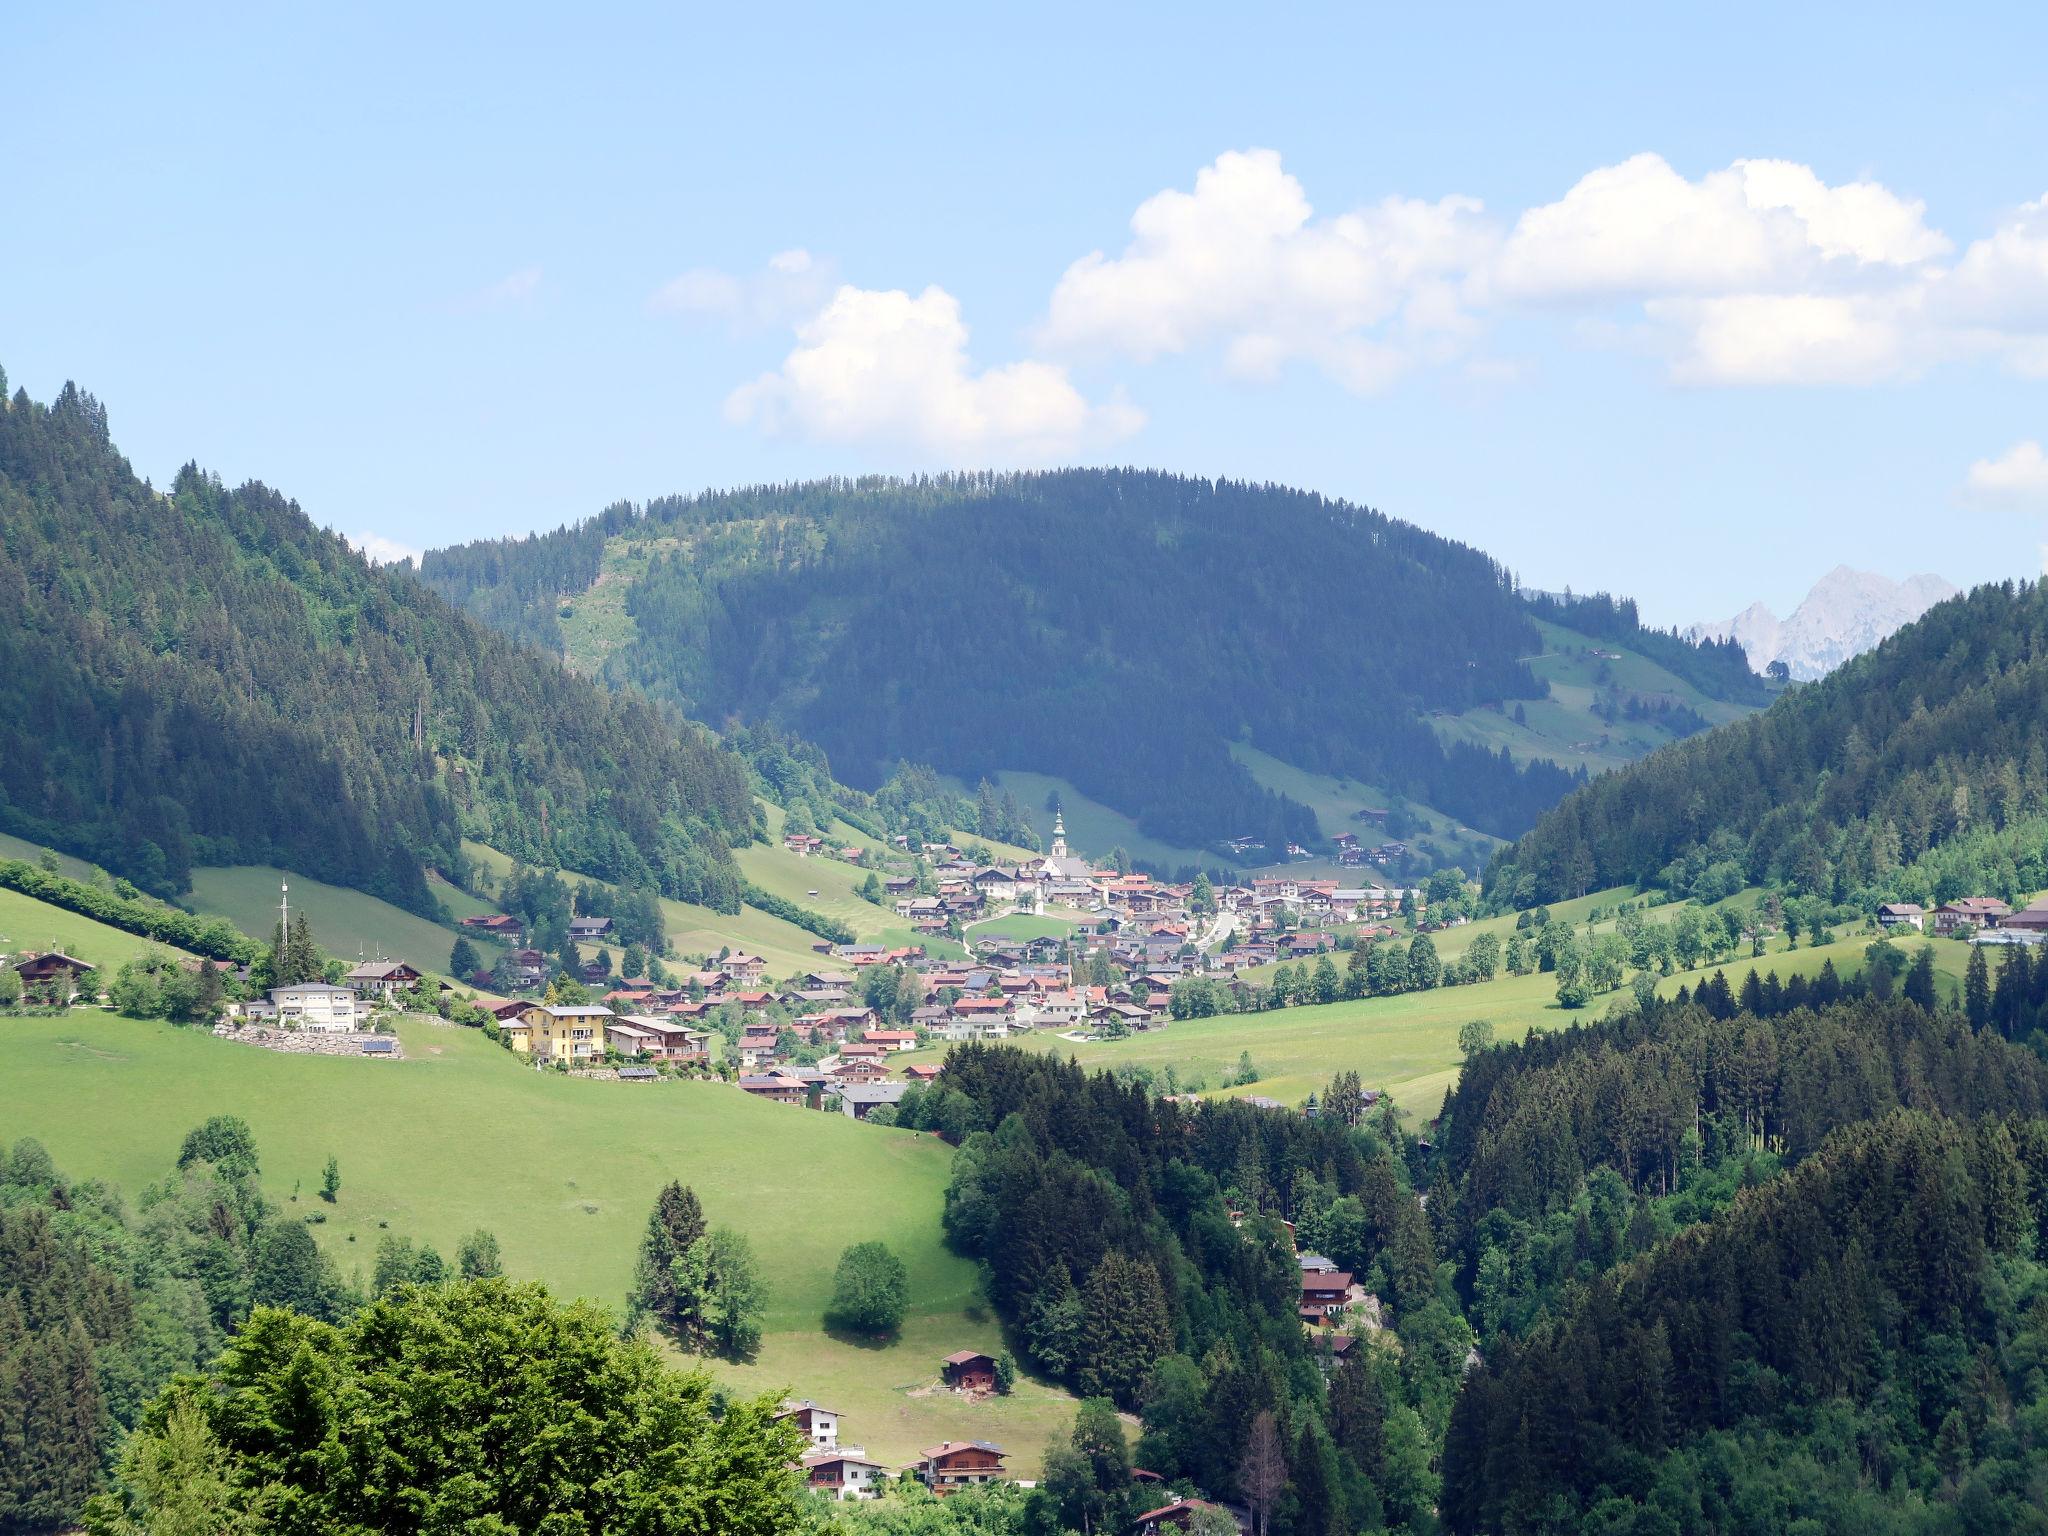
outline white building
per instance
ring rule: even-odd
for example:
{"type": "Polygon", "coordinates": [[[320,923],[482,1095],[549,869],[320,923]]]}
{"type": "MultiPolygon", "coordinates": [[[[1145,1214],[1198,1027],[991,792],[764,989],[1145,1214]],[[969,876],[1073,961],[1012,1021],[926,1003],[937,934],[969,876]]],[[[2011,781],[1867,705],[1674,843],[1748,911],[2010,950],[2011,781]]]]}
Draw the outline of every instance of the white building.
{"type": "Polygon", "coordinates": [[[270,989],[268,996],[283,1027],[313,1030],[338,1031],[354,1030],[358,1024],[358,1000],[355,993],[346,987],[312,982],[270,989]]]}

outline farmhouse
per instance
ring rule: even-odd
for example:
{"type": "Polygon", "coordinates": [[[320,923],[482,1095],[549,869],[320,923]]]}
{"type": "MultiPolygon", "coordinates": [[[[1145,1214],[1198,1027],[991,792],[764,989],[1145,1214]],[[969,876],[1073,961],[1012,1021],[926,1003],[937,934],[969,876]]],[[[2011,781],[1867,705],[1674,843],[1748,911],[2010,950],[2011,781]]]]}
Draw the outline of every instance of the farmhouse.
{"type": "Polygon", "coordinates": [[[766,962],[760,957],[737,951],[719,963],[719,970],[728,978],[743,985],[751,985],[762,980],[766,970],[766,962]]]}
{"type": "Polygon", "coordinates": [[[1186,1532],[1193,1528],[1198,1515],[1209,1510],[1228,1517],[1239,1530],[1244,1530],[1243,1523],[1225,1507],[1197,1497],[1181,1496],[1167,1504],[1138,1515],[1128,1529],[1132,1536],[1165,1536],[1169,1533],[1186,1532]]]}
{"type": "Polygon", "coordinates": [[[52,951],[40,954],[30,954],[14,962],[14,968],[27,988],[50,988],[64,992],[68,998],[78,979],[93,969],[88,962],[58,951],[52,951]]]}
{"type": "Polygon", "coordinates": [[[985,1392],[994,1390],[996,1383],[997,1362],[989,1354],[973,1351],[960,1351],[946,1357],[942,1364],[942,1379],[947,1386],[957,1390],[985,1392]]]}
{"type": "Polygon", "coordinates": [[[935,1495],[945,1497],[967,1487],[1005,1480],[1004,1453],[998,1446],[986,1441],[948,1442],[927,1451],[906,1469],[915,1473],[935,1495]]]}
{"type": "Polygon", "coordinates": [[[359,1006],[356,994],[347,987],[311,982],[270,989],[268,996],[282,1025],[288,1028],[341,1031],[355,1029],[358,1019],[359,1006]]]}
{"type": "Polygon", "coordinates": [[[1915,930],[1923,929],[1924,915],[1922,907],[1914,903],[1886,903],[1877,908],[1876,921],[1881,928],[1910,927],[1915,930]]]}
{"type": "Polygon", "coordinates": [[[894,1107],[900,1101],[908,1085],[901,1083],[875,1082],[846,1082],[840,1087],[839,1096],[842,1112],[858,1120],[864,1120],[878,1107],[894,1107]]]}
{"type": "Polygon", "coordinates": [[[2010,906],[1995,897],[1974,896],[1958,898],[1936,908],[1933,914],[1934,932],[1947,936],[1964,927],[1994,929],[2013,914],[2010,906]]]}
{"type": "Polygon", "coordinates": [[[613,920],[609,917],[577,917],[570,920],[568,927],[568,936],[572,941],[593,942],[602,940],[612,932],[613,920]]]}
{"type": "Polygon", "coordinates": [[[1353,1278],[1349,1272],[1338,1270],[1305,1270],[1301,1275],[1300,1311],[1304,1321],[1321,1324],[1340,1315],[1351,1298],[1353,1278]]]}

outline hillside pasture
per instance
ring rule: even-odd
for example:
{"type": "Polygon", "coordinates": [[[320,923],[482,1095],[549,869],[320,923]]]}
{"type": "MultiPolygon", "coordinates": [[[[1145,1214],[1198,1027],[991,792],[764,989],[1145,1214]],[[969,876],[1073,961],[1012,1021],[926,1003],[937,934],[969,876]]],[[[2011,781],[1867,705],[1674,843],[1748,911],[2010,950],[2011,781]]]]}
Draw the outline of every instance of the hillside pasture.
{"type": "Polygon", "coordinates": [[[346,1271],[368,1272],[385,1233],[430,1241],[446,1255],[477,1226],[495,1232],[512,1276],[543,1279],[560,1292],[623,1305],[648,1213],[661,1183],[676,1177],[695,1187],[712,1223],[735,1226],[753,1241],[769,1291],[765,1346],[753,1365],[716,1368],[749,1389],[792,1389],[842,1410],[849,1439],[896,1463],[940,1438],[995,1438],[1029,1475],[1048,1429],[1071,1418],[1072,1402],[1042,1386],[971,1408],[947,1393],[910,1399],[903,1389],[935,1383],[940,1356],[960,1348],[1001,1349],[1000,1329],[978,1304],[974,1266],[945,1249],[938,1224],[951,1154],[937,1138],[857,1124],[847,1117],[767,1104],[717,1083],[621,1084],[534,1071],[474,1031],[408,1019],[399,1029],[407,1059],[393,1062],[278,1054],[155,1023],[77,1012],[8,1021],[9,1068],[0,1078],[0,1135],[40,1139],[70,1176],[112,1179],[132,1198],[173,1166],[184,1132],[213,1113],[241,1114],[256,1134],[266,1189],[291,1212],[326,1216],[312,1231],[346,1271]],[[819,1326],[840,1249],[869,1237],[886,1241],[908,1266],[913,1304],[900,1340],[875,1349],[825,1336],[819,1326]],[[330,1154],[341,1167],[341,1197],[331,1208],[314,1194],[330,1154]]]}

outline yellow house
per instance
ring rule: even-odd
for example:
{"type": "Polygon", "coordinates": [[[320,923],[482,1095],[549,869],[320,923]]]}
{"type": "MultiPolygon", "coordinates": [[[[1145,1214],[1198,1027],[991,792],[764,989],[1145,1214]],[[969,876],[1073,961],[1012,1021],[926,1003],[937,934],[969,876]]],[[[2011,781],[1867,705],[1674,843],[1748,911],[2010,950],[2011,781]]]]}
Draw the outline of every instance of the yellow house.
{"type": "Polygon", "coordinates": [[[509,1043],[512,1049],[520,1053],[528,1053],[531,1048],[531,1027],[522,1016],[515,1015],[500,1020],[498,1027],[509,1043]]]}
{"type": "MultiPolygon", "coordinates": [[[[515,1018],[527,1031],[526,1050],[540,1060],[570,1064],[587,1064],[602,1060],[605,1047],[605,1025],[614,1015],[605,1007],[536,1004],[522,1010],[515,1018]]],[[[516,1033],[513,1038],[514,1049],[523,1048],[516,1033]]]]}

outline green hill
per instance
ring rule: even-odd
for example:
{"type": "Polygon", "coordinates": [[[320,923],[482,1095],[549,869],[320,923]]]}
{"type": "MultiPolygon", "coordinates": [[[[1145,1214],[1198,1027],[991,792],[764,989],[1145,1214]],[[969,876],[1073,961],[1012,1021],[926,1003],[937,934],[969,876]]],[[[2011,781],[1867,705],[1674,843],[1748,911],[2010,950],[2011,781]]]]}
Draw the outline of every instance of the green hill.
{"type": "Polygon", "coordinates": [[[767,720],[819,742],[847,783],[872,788],[906,757],[970,782],[1003,768],[1060,778],[1169,846],[1203,849],[1235,834],[1313,842],[1308,808],[1265,788],[1227,750],[1239,739],[1306,769],[1374,782],[1494,833],[1514,833],[1566,788],[1565,772],[1437,737],[1422,716],[1543,694],[1524,658],[1541,644],[1508,574],[1483,554],[1377,512],[1291,490],[1132,471],[1067,471],[772,486],[612,509],[574,529],[429,553],[424,579],[486,621],[561,651],[577,669],[653,693],[708,721],[767,720]]]}
{"type": "Polygon", "coordinates": [[[951,1154],[937,1139],[757,1101],[724,1084],[622,1085],[530,1071],[474,1031],[412,1022],[400,1027],[406,1060],[387,1062],[277,1054],[158,1024],[80,1013],[8,1023],[9,1069],[0,1075],[0,1124],[41,1141],[71,1176],[108,1178],[134,1195],[173,1164],[183,1132],[215,1112],[240,1113],[255,1131],[269,1193],[309,1208],[327,1156],[340,1160],[341,1196],[313,1232],[345,1269],[367,1269],[385,1231],[430,1241],[446,1253],[478,1225],[496,1233],[512,1276],[543,1278],[560,1291],[622,1305],[654,1193],[670,1177],[693,1184],[712,1222],[736,1226],[753,1240],[770,1293],[763,1352],[752,1366],[719,1369],[754,1390],[785,1386],[842,1410],[849,1438],[896,1462],[941,1438],[990,1438],[1006,1445],[1028,1473],[1050,1428],[1072,1418],[1070,1399],[1026,1382],[1015,1397],[971,1406],[948,1394],[908,1395],[935,1382],[941,1356],[959,1348],[1001,1348],[994,1320],[978,1314],[974,1266],[945,1249],[938,1223],[951,1154]],[[907,1264],[913,1305],[899,1342],[877,1350],[838,1342],[819,1328],[839,1250],[864,1238],[882,1238],[907,1264]]]}
{"type": "Polygon", "coordinates": [[[190,465],[161,493],[138,478],[114,446],[103,407],[71,385],[47,408],[18,393],[0,409],[0,791],[0,828],[94,861],[160,895],[184,892],[197,865],[262,864],[301,869],[425,914],[436,904],[422,866],[455,870],[464,834],[519,855],[722,907],[736,905],[739,879],[726,850],[752,835],[755,816],[744,765],[707,735],[631,696],[597,688],[545,657],[503,639],[422,587],[406,568],[375,568],[279,493],[254,483],[234,490],[190,465]]]}
{"type": "Polygon", "coordinates": [[[1981,890],[2009,898],[2048,884],[2042,851],[2048,831],[2048,587],[2025,583],[1985,587],[1941,605],[1820,681],[1794,688],[1763,713],[1670,746],[1573,793],[1502,856],[1489,873],[1489,889],[1503,904],[1522,905],[1622,883],[1650,883],[1686,891],[1707,871],[1738,884],[1770,883],[1829,902],[1867,907],[1880,899],[1937,900],[1981,890]]]}

